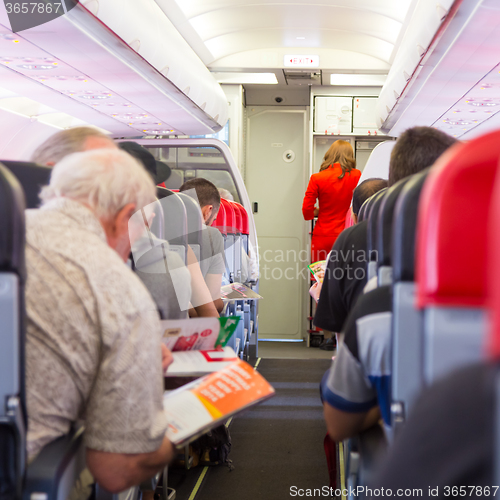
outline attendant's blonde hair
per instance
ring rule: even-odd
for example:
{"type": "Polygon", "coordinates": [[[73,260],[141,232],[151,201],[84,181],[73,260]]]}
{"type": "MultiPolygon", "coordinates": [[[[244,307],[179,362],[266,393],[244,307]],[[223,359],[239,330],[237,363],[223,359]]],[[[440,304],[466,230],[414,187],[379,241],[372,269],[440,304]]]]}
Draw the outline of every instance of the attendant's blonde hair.
{"type": "Polygon", "coordinates": [[[325,170],[335,163],[340,163],[342,170],[342,174],[337,178],[341,179],[354,168],[356,168],[356,163],[352,146],[349,142],[342,140],[336,140],[330,147],[326,153],[320,168],[320,171],[325,170]]]}

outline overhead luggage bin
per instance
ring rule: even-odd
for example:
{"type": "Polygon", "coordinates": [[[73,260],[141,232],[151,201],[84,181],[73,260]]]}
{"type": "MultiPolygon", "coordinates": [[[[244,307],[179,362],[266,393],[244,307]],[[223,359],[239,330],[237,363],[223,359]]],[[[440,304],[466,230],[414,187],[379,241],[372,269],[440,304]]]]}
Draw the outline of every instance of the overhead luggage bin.
{"type": "Polygon", "coordinates": [[[500,80],[498,69],[498,41],[500,34],[500,13],[497,0],[440,0],[438,4],[432,0],[421,0],[415,10],[408,29],[403,39],[377,103],[377,124],[382,131],[395,137],[406,129],[418,125],[432,126],[460,139],[470,139],[500,127],[500,116],[497,106],[497,91],[500,80]]]}
{"type": "Polygon", "coordinates": [[[220,130],[227,121],[228,111],[227,100],[220,86],[202,62],[177,31],[154,0],[144,0],[140,2],[102,0],[98,2],[81,2],[66,14],[43,25],[13,35],[5,9],[0,9],[0,51],[5,56],[0,58],[0,75],[1,87],[21,95],[36,96],[37,102],[104,129],[114,136],[122,137],[211,134],[220,130]],[[85,3],[94,11],[86,10],[85,3]]]}

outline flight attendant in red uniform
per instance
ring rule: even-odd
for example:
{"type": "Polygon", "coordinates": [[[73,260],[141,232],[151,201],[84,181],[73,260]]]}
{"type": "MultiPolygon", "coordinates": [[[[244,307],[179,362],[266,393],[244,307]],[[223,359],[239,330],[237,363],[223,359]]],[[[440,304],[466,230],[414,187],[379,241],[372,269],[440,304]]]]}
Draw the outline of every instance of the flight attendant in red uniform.
{"type": "Polygon", "coordinates": [[[312,262],[325,260],[339,234],[344,228],[346,215],[351,203],[353,192],[358,183],[361,173],[356,167],[356,162],[351,144],[347,141],[337,140],[331,146],[325,155],[319,172],[311,176],[307,190],[304,197],[302,211],[305,220],[311,220],[317,215],[318,219],[313,231],[311,255],[312,262]],[[317,199],[319,203],[319,208],[314,207],[317,199]]]}

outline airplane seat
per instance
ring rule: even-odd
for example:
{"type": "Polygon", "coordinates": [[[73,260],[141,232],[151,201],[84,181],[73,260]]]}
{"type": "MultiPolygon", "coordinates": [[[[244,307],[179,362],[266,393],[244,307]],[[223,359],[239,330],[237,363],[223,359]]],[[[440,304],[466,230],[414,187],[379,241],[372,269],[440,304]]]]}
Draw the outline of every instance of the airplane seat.
{"type": "Polygon", "coordinates": [[[221,198],[221,206],[225,206],[226,218],[226,231],[227,233],[225,241],[225,255],[230,273],[230,281],[234,282],[235,274],[235,241],[237,232],[236,229],[236,219],[235,212],[230,201],[221,198]]]}
{"type": "Polygon", "coordinates": [[[402,189],[396,204],[393,226],[392,243],[393,285],[393,299],[392,346],[391,423],[397,435],[406,419],[417,395],[422,386],[422,371],[421,367],[422,351],[422,318],[415,304],[416,289],[415,278],[415,250],[418,204],[422,190],[430,169],[429,168],[411,177],[402,189]]]}
{"type": "MultiPolygon", "coordinates": [[[[214,227],[220,231],[224,239],[224,249],[227,246],[226,241],[228,235],[227,232],[227,217],[225,204],[221,203],[218,213],[215,219],[212,224],[212,227],[214,227]]],[[[231,272],[229,267],[227,255],[225,255],[225,266],[226,270],[225,271],[224,276],[229,282],[230,280],[231,272]]]]}
{"type": "Polygon", "coordinates": [[[188,219],[185,205],[179,194],[163,188],[157,187],[157,196],[163,212],[163,217],[155,217],[152,222],[151,226],[151,230],[157,238],[163,231],[163,238],[169,242],[170,250],[178,253],[184,263],[187,263],[188,226],[187,219],[188,219]],[[162,232],[159,226],[160,222],[164,224],[162,232]]]}
{"type": "Polygon", "coordinates": [[[4,166],[0,164],[0,211],[2,223],[0,227],[0,316],[2,320],[2,331],[0,357],[0,449],[0,499],[20,498],[22,489],[26,458],[26,437],[27,425],[24,382],[24,339],[25,335],[24,314],[24,285],[26,278],[26,271],[24,258],[25,232],[24,212],[25,204],[23,191],[15,176],[4,166]]]}
{"type": "Polygon", "coordinates": [[[358,222],[360,222],[366,219],[373,196],[365,200],[365,201],[361,207],[358,214],[358,222]]]}
{"type": "Polygon", "coordinates": [[[242,240],[242,232],[243,218],[241,212],[240,206],[234,202],[230,201],[231,207],[233,208],[235,216],[235,246],[234,250],[235,260],[235,282],[242,282],[242,247],[243,249],[242,240]]]}
{"type": "Polygon", "coordinates": [[[488,226],[487,222],[494,182],[500,155],[500,130],[480,137],[468,143],[455,145],[437,161],[430,173],[422,192],[418,214],[416,259],[417,303],[419,309],[423,311],[424,337],[423,367],[425,383],[430,383],[454,369],[481,360],[486,328],[485,316],[487,267],[486,263],[488,226]]]}
{"type": "Polygon", "coordinates": [[[200,207],[196,200],[183,193],[178,193],[185,206],[187,218],[187,242],[195,254],[198,261],[200,263],[201,256],[202,238],[203,218],[200,207]]]}
{"type": "Polygon", "coordinates": [[[367,281],[377,276],[377,254],[376,239],[378,219],[378,215],[382,202],[384,196],[388,188],[384,188],[372,196],[373,200],[370,205],[370,209],[366,218],[368,222],[367,231],[367,244],[368,258],[367,281]]]}
{"type": "Polygon", "coordinates": [[[20,183],[25,193],[26,205],[27,209],[38,208],[40,204],[39,194],[42,187],[48,185],[49,183],[52,170],[50,167],[43,166],[30,162],[7,160],[0,160],[2,164],[6,167],[13,173],[20,183]]]}
{"type": "Polygon", "coordinates": [[[378,214],[376,236],[377,259],[378,273],[378,286],[392,285],[392,230],[396,203],[401,192],[406,183],[410,180],[410,176],[401,180],[387,190],[386,194],[382,199],[381,205],[378,214]]]}
{"type": "Polygon", "coordinates": [[[248,255],[249,246],[248,241],[249,243],[249,217],[247,212],[245,208],[240,204],[236,202],[232,202],[239,207],[242,220],[241,232],[244,250],[248,255]]]}
{"type": "Polygon", "coordinates": [[[24,218],[25,202],[22,187],[14,174],[0,163],[0,212],[2,223],[0,227],[0,316],[2,320],[2,333],[0,343],[0,499],[7,500],[24,498],[29,499],[34,492],[49,500],[66,497],[84,466],[83,458],[82,430],[80,429],[58,439],[44,447],[32,463],[26,468],[26,446],[27,418],[25,398],[25,364],[24,360],[25,328],[24,284],[26,279],[25,256],[25,225],[24,218]]]}

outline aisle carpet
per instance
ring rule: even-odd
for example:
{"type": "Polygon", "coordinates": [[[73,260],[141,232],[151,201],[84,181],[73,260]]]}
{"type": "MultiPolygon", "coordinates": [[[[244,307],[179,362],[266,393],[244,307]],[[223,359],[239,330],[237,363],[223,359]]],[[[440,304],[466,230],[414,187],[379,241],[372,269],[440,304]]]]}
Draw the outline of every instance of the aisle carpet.
{"type": "Polygon", "coordinates": [[[210,468],[201,489],[196,496],[196,500],[289,500],[292,486],[305,489],[321,488],[328,485],[328,473],[323,447],[323,440],[326,432],[318,388],[322,375],[330,365],[330,361],[322,359],[309,360],[285,359],[262,359],[258,367],[259,372],[276,388],[276,394],[273,398],[235,418],[230,427],[233,445],[231,455],[235,469],[231,472],[225,467],[210,468]]]}

